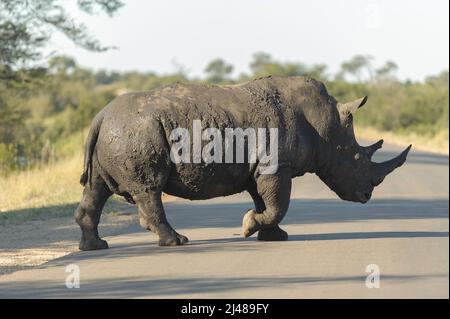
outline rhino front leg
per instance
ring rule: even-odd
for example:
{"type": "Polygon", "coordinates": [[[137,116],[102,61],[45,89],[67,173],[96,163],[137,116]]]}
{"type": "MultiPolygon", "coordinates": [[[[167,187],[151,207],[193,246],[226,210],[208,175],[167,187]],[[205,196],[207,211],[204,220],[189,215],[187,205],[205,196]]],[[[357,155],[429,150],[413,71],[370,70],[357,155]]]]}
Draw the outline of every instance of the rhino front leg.
{"type": "MultiPolygon", "coordinates": [[[[277,225],[273,227],[262,228],[258,233],[257,239],[263,241],[284,241],[288,240],[288,234],[277,225]]],[[[256,189],[256,185],[253,187],[249,187],[248,191],[254,201],[256,213],[259,214],[263,213],[266,208],[265,204],[262,198],[258,193],[256,189]]]]}
{"type": "Polygon", "coordinates": [[[98,226],[103,207],[107,200],[112,194],[108,187],[101,177],[95,174],[92,178],[92,187],[86,185],[83,192],[83,197],[78,207],[75,212],[75,219],[81,228],[82,234],[79,246],[79,250],[95,250],[108,248],[107,242],[99,237],[98,230],[98,226]]]}
{"type": "Polygon", "coordinates": [[[256,213],[263,213],[263,212],[266,208],[265,204],[262,198],[258,193],[257,191],[256,184],[252,184],[247,190],[251,196],[255,206],[255,209],[256,213]]]}
{"type": "Polygon", "coordinates": [[[243,221],[243,233],[246,238],[259,231],[258,239],[271,241],[280,240],[287,240],[288,236],[286,232],[281,229],[278,225],[285,215],[289,206],[291,186],[291,172],[289,168],[282,168],[275,174],[260,175],[256,183],[256,192],[249,191],[255,202],[256,209],[261,205],[261,201],[264,205],[264,209],[260,214],[250,209],[245,215],[243,221]]]}
{"type": "Polygon", "coordinates": [[[181,245],[188,242],[188,238],[177,233],[172,227],[167,220],[161,199],[161,192],[150,191],[133,197],[137,204],[139,213],[140,225],[144,228],[153,232],[159,236],[159,246],[170,246],[181,245]]]}

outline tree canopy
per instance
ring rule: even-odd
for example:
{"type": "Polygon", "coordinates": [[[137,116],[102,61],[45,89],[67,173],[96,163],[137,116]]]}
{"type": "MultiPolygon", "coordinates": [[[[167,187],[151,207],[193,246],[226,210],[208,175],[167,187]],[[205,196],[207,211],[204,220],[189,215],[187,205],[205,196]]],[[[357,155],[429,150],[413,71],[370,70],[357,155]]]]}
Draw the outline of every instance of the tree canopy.
{"type": "MultiPolygon", "coordinates": [[[[0,3],[0,64],[5,72],[19,66],[25,66],[34,61],[41,56],[42,50],[48,43],[51,37],[54,32],[60,32],[79,46],[92,51],[103,51],[111,48],[101,45],[99,41],[90,35],[85,25],[76,21],[69,13],[65,7],[68,1],[54,0],[35,0],[31,1],[15,0],[2,0],[0,3]]],[[[103,12],[111,16],[124,4],[119,0],[77,0],[76,5],[79,10],[88,14],[103,12]]]]}

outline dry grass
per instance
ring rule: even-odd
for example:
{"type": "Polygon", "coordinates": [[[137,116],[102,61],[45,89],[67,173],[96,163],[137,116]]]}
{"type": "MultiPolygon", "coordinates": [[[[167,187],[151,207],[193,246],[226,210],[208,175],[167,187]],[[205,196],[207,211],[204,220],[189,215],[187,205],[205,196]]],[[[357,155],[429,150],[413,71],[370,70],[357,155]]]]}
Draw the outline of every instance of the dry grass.
{"type": "Polygon", "coordinates": [[[368,127],[355,127],[355,133],[358,138],[373,140],[377,140],[383,138],[386,143],[404,146],[408,144],[413,144],[414,149],[432,152],[449,155],[449,132],[444,130],[443,130],[433,137],[422,136],[415,133],[410,133],[406,135],[399,135],[391,132],[381,131],[368,127]]]}
{"type": "Polygon", "coordinates": [[[82,187],[79,183],[79,179],[82,169],[82,155],[80,153],[72,157],[47,166],[26,171],[6,177],[0,177],[0,212],[29,208],[35,208],[62,205],[79,201],[81,197],[82,187]]]}

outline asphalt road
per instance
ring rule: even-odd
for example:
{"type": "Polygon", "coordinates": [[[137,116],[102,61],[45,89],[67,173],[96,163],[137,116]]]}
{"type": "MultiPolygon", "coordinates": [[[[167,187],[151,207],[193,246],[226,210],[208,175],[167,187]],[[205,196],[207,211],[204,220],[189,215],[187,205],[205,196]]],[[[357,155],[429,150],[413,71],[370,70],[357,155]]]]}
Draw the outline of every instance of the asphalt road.
{"type": "MultiPolygon", "coordinates": [[[[50,262],[37,268],[21,271],[0,277],[0,297],[77,298],[113,297],[126,298],[371,298],[388,298],[449,297],[449,198],[449,174],[448,157],[413,150],[405,165],[387,177],[384,183],[376,189],[370,202],[365,205],[340,201],[316,176],[310,175],[295,179],[290,208],[282,226],[289,234],[290,240],[286,242],[257,242],[254,235],[246,240],[240,236],[242,216],[252,205],[246,194],[206,201],[168,203],[166,207],[168,217],[176,229],[190,239],[189,245],[175,247],[157,247],[156,236],[133,226],[121,235],[107,238],[111,248],[103,251],[78,252],[50,262]],[[66,289],[66,266],[70,264],[77,264],[80,270],[80,288],[66,289]],[[375,263],[380,275],[379,288],[367,288],[366,279],[369,274],[366,267],[375,263]]],[[[401,150],[397,147],[387,145],[374,160],[381,160],[391,157],[401,150]]]]}

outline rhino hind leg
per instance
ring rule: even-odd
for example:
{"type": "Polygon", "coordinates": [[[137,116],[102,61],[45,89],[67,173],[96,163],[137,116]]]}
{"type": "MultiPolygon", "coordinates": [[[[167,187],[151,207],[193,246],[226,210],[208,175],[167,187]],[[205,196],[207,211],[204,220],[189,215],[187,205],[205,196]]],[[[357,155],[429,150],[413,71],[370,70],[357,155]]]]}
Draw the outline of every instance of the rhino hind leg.
{"type": "Polygon", "coordinates": [[[172,227],[167,220],[161,199],[161,191],[148,191],[133,197],[138,207],[140,225],[144,228],[151,231],[159,236],[159,240],[158,244],[161,246],[175,246],[184,244],[188,242],[188,238],[177,233],[172,227]]]}
{"type": "Polygon", "coordinates": [[[75,212],[75,219],[81,228],[82,234],[79,246],[79,250],[89,250],[108,249],[108,243],[100,238],[98,232],[98,226],[103,208],[107,200],[112,194],[112,193],[102,178],[98,175],[93,174],[91,186],[87,183],[83,192],[83,197],[78,207],[75,212]]]}
{"type": "Polygon", "coordinates": [[[279,170],[276,174],[266,175],[260,175],[256,183],[256,191],[251,188],[248,190],[255,203],[256,211],[250,210],[244,215],[242,228],[244,236],[248,237],[258,231],[258,239],[268,241],[281,241],[289,239],[287,233],[281,229],[278,225],[286,214],[289,205],[291,185],[291,172],[287,167],[279,170]]]}

